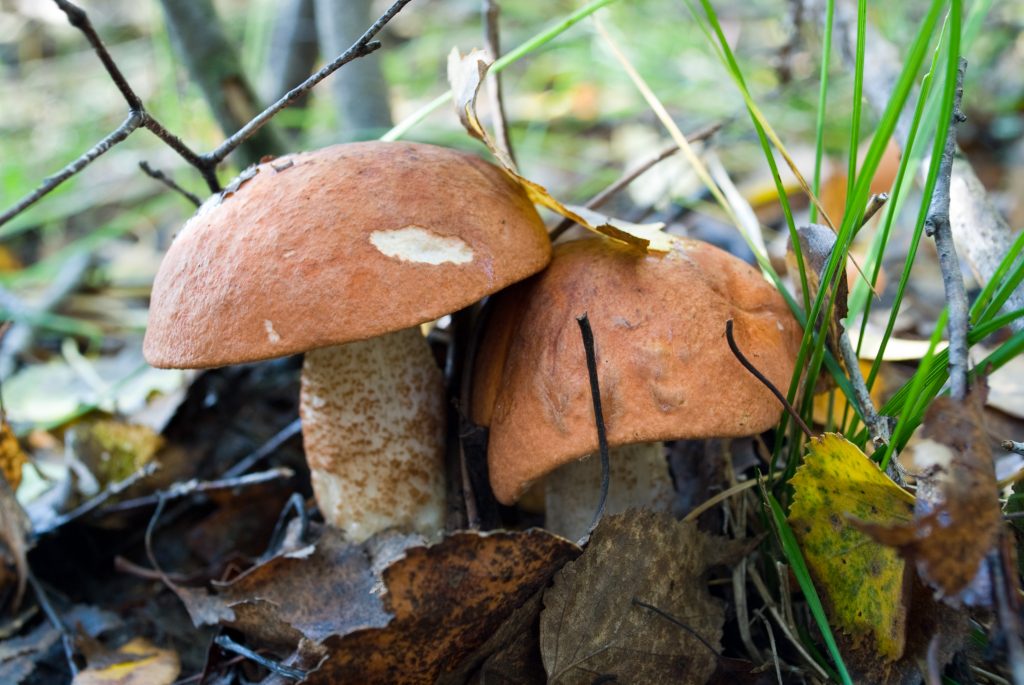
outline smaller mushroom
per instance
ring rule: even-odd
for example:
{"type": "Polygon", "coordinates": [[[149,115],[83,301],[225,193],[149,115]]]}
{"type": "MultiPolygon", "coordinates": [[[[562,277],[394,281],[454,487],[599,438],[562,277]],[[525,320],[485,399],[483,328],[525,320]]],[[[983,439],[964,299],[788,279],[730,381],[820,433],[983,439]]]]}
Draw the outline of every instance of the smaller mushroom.
{"type": "Polygon", "coordinates": [[[574,539],[585,534],[599,500],[600,464],[591,455],[598,449],[585,355],[575,318],[586,311],[594,333],[599,380],[611,458],[612,477],[606,514],[637,505],[667,508],[673,491],[661,440],[749,436],[766,430],[779,421],[781,408],[771,392],[745,370],[733,356],[724,337],[725,321],[734,319],[737,342],[758,369],[774,383],[785,388],[792,376],[802,331],[780,294],[753,267],[707,243],[680,238],[669,252],[641,254],[604,239],[586,239],[558,245],[547,270],[497,295],[475,366],[472,419],[490,428],[488,459],[491,485],[499,502],[512,505],[534,481],[547,476],[547,528],[574,539]]]}
{"type": "Polygon", "coordinates": [[[442,462],[444,413],[442,377],[418,325],[458,310],[543,268],[550,258],[550,244],[540,218],[522,188],[499,169],[471,155],[429,145],[373,142],[341,145],[275,159],[248,170],[223,193],[208,200],[176,237],[159,270],[153,288],[144,352],[151,365],[174,368],[208,368],[305,352],[300,405],[305,447],[315,494],[324,518],[358,542],[395,525],[431,535],[439,530],[445,513],[442,462]]]}

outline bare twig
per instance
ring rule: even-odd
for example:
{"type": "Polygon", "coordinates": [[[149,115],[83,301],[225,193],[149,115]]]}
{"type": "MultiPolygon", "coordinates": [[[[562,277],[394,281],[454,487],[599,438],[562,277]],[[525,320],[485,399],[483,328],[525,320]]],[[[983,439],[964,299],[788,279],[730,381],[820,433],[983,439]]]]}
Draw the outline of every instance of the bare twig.
{"type": "Polygon", "coordinates": [[[733,331],[733,320],[729,319],[726,323],[725,333],[729,347],[736,358],[744,367],[749,372],[771,391],[802,430],[807,437],[813,437],[813,433],[798,412],[772,382],[759,371],[745,356],[740,350],[734,338],[733,331]]]}
{"type": "Polygon", "coordinates": [[[860,223],[860,227],[865,226],[885,204],[889,199],[888,193],[882,192],[883,193],[872,194],[869,199],[867,207],[860,223]]]}
{"type": "Polygon", "coordinates": [[[865,424],[872,434],[872,438],[876,445],[887,444],[891,436],[891,428],[889,420],[885,417],[880,415],[875,407],[859,364],[859,360],[845,328],[840,335],[839,346],[861,415],[865,424]]]}
{"type": "Polygon", "coordinates": [[[289,679],[299,681],[304,679],[308,675],[305,671],[288,666],[269,659],[234,641],[226,635],[217,635],[214,641],[222,649],[235,653],[255,662],[276,674],[289,679]]]}
{"type": "Polygon", "coordinates": [[[1006,440],[1001,443],[1001,445],[1005,450],[1019,454],[1024,456],[1024,442],[1020,442],[1008,440],[1006,440]]]}
{"type": "Polygon", "coordinates": [[[178,193],[184,197],[198,208],[202,203],[201,198],[183,188],[163,172],[153,168],[146,161],[140,161],[139,166],[142,171],[152,178],[162,183],[172,190],[178,193]]]}
{"type": "Polygon", "coordinates": [[[960,108],[963,90],[963,79],[967,61],[961,58],[959,62],[952,116],[939,168],[938,177],[931,200],[925,224],[927,234],[935,239],[949,313],[948,329],[949,333],[949,368],[951,395],[954,399],[962,401],[967,396],[968,374],[968,355],[969,307],[962,274],[954,244],[949,217],[951,172],[955,150],[956,124],[966,119],[960,108]]]}
{"type": "Polygon", "coordinates": [[[213,193],[221,190],[215,169],[227,156],[264,126],[280,111],[300,98],[326,77],[345,64],[376,50],[382,45],[372,39],[410,0],[398,0],[374,22],[349,49],[251,120],[212,151],[200,156],[144,109],[142,101],[132,88],[115,62],[84,11],[69,0],[53,0],[68,18],[70,24],[83,33],[128,105],[129,114],[121,125],[80,157],[57,173],[45,179],[38,187],[0,215],[0,226],[9,221],[84,168],[139,128],[146,128],[159,138],[199,172],[213,193]]]}
{"type": "MultiPolygon", "coordinates": [[[[511,145],[505,108],[500,74],[489,70],[486,78],[487,90],[492,114],[496,145],[515,163],[515,158],[511,145]]],[[[485,49],[492,61],[496,61],[501,56],[499,23],[500,11],[499,0],[483,0],[482,12],[484,21],[485,37],[485,49]]]]}
{"type": "MultiPolygon", "coordinates": [[[[681,148],[674,142],[665,146],[628,169],[615,181],[589,200],[585,205],[588,209],[597,209],[641,175],[660,162],[677,153],[681,148]]],[[[708,139],[722,127],[723,123],[717,122],[685,136],[690,143],[700,142],[708,139]]],[[[571,219],[565,218],[548,234],[553,242],[576,223],[571,219]]]]}
{"type": "Polygon", "coordinates": [[[11,207],[0,214],[0,225],[2,225],[34,204],[62,183],[79,172],[109,150],[113,146],[127,138],[131,133],[142,126],[145,119],[144,113],[140,111],[132,111],[120,126],[75,160],[56,173],[44,179],[38,187],[26,195],[11,207]]]}
{"type": "Polygon", "coordinates": [[[273,436],[257,449],[236,463],[236,464],[223,473],[223,478],[234,478],[240,476],[278,449],[283,444],[301,431],[301,419],[295,419],[273,436]]]}
{"type": "Polygon", "coordinates": [[[40,537],[56,530],[95,511],[112,498],[123,492],[135,484],[156,472],[159,467],[158,462],[149,462],[123,480],[111,484],[100,493],[69,512],[65,513],[33,531],[34,537],[40,537]]]}
{"type": "Polygon", "coordinates": [[[202,481],[195,479],[177,483],[166,489],[152,494],[119,502],[104,508],[101,513],[106,514],[126,511],[149,506],[154,506],[162,500],[170,501],[195,494],[254,486],[277,480],[287,480],[295,474],[291,469],[281,467],[236,477],[209,481],[202,481]]]}
{"type": "Polygon", "coordinates": [[[74,638],[68,627],[61,618],[50,601],[48,594],[35,576],[29,571],[27,575],[27,579],[46,618],[60,634],[65,657],[72,676],[77,676],[79,670],[74,658],[74,638]]]}
{"type": "Polygon", "coordinates": [[[599,503],[586,537],[590,535],[601,519],[605,508],[609,486],[610,475],[609,448],[603,415],[597,369],[596,355],[593,334],[587,313],[584,313],[576,318],[581,331],[585,353],[597,431],[602,472],[601,489],[599,503]]]}

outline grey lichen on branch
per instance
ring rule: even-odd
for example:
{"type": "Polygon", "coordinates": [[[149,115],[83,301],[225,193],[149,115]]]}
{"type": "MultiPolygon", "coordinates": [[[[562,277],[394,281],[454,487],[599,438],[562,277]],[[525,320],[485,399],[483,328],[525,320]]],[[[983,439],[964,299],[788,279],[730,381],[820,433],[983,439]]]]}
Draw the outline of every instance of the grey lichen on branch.
{"type": "Polygon", "coordinates": [[[967,65],[966,60],[960,58],[957,71],[957,79],[950,123],[934,189],[925,223],[926,233],[935,239],[949,313],[949,368],[951,395],[954,399],[962,400],[967,396],[968,374],[968,356],[969,306],[959,261],[954,244],[949,215],[951,173],[955,153],[956,125],[965,120],[961,107],[964,74],[967,65]]]}

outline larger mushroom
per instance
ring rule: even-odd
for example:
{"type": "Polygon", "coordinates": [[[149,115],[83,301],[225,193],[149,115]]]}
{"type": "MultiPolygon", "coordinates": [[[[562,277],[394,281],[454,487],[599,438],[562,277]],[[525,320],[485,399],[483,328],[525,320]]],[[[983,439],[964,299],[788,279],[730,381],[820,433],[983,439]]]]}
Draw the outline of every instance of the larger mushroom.
{"type": "Polygon", "coordinates": [[[371,142],[343,145],[282,157],[251,168],[222,193],[208,200],[175,238],[155,278],[143,353],[157,367],[208,368],[305,352],[300,406],[304,441],[315,495],[325,518],[358,542],[392,525],[433,533],[442,525],[444,506],[442,460],[444,409],[441,375],[418,326],[460,309],[545,267],[551,249],[541,220],[520,186],[497,168],[473,156],[425,144],[371,142]]]}
{"type": "Polygon", "coordinates": [[[585,459],[598,448],[584,350],[575,318],[586,311],[594,333],[599,378],[609,445],[613,448],[608,512],[665,501],[672,489],[661,440],[748,436],[761,432],[776,424],[782,410],[774,396],[733,358],[724,336],[726,321],[733,318],[738,345],[760,370],[780,388],[789,385],[802,332],[779,293],[754,268],[716,247],[695,240],[678,240],[668,253],[641,254],[605,239],[587,239],[558,245],[546,271],[495,296],[489,327],[477,356],[472,407],[474,421],[490,427],[488,454],[490,481],[498,501],[512,505],[532,482],[547,476],[548,528],[573,538],[582,535],[597,504],[600,469],[596,459],[585,459]]]}

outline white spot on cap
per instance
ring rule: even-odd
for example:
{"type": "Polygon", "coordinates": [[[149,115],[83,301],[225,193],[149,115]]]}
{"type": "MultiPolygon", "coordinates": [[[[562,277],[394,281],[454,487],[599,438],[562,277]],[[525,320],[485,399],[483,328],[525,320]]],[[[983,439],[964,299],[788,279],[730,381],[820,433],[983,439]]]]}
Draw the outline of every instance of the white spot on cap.
{"type": "Polygon", "coordinates": [[[471,262],[475,256],[472,249],[459,238],[439,235],[421,227],[408,226],[400,229],[375,231],[370,236],[370,241],[382,254],[404,261],[436,265],[444,263],[463,264],[471,262]]]}
{"type": "Polygon", "coordinates": [[[268,320],[264,320],[264,326],[267,333],[268,340],[273,344],[280,343],[281,337],[276,331],[273,326],[272,321],[268,320]]]}

